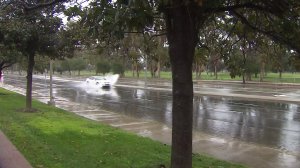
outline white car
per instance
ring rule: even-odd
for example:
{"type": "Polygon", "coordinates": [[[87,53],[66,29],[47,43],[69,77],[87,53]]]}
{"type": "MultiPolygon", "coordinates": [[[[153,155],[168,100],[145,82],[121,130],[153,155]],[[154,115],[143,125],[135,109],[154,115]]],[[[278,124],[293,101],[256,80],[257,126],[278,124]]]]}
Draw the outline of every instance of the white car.
{"type": "Polygon", "coordinates": [[[108,78],[101,76],[93,76],[86,79],[86,84],[90,85],[91,86],[105,88],[110,88],[111,86],[111,84],[109,80],[106,79],[108,78]]]}

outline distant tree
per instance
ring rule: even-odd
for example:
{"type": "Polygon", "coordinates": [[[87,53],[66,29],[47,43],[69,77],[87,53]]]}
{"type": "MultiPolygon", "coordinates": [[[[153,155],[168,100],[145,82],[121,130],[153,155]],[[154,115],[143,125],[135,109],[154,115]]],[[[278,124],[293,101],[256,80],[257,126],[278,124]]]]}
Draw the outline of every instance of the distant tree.
{"type": "Polygon", "coordinates": [[[248,58],[247,56],[246,61],[244,67],[244,74],[246,78],[245,80],[250,81],[252,80],[252,75],[254,74],[256,78],[260,70],[259,65],[259,60],[255,52],[251,52],[249,53],[248,54],[248,58]]]}
{"type": "Polygon", "coordinates": [[[80,71],[84,70],[85,68],[86,70],[87,64],[86,66],[85,60],[84,60],[81,58],[74,58],[69,60],[70,69],[73,70],[78,71],[78,76],[80,75],[80,71]]]}
{"type": "Polygon", "coordinates": [[[72,73],[71,72],[72,68],[71,70],[71,65],[69,59],[65,59],[61,61],[60,68],[62,72],[67,71],[68,71],[70,76],[71,76],[72,73]]]}
{"type": "Polygon", "coordinates": [[[128,54],[131,60],[132,64],[132,70],[133,78],[134,76],[139,77],[140,65],[140,54],[139,52],[135,50],[133,50],[129,51],[129,54],[128,54]]]}
{"type": "Polygon", "coordinates": [[[59,64],[55,63],[54,66],[54,71],[58,72],[61,76],[63,72],[64,72],[62,67],[61,64],[59,64]]]}
{"type": "Polygon", "coordinates": [[[272,62],[272,66],[274,70],[275,71],[279,73],[279,77],[281,80],[282,76],[282,72],[286,69],[287,69],[288,62],[290,55],[291,57],[290,51],[289,51],[285,48],[282,46],[275,44],[273,44],[271,48],[273,48],[272,56],[271,58],[272,62]]]}
{"type": "Polygon", "coordinates": [[[195,52],[194,61],[194,69],[196,73],[196,79],[200,79],[201,73],[205,68],[205,67],[208,62],[208,50],[204,48],[196,48],[195,52]]]}
{"type": "Polygon", "coordinates": [[[104,75],[109,72],[110,72],[110,65],[106,62],[100,62],[96,64],[96,74],[101,73],[104,75]]]}
{"type": "Polygon", "coordinates": [[[34,70],[37,71],[37,72],[42,74],[46,72],[44,71],[47,70],[48,72],[49,67],[49,63],[50,59],[47,57],[39,55],[37,55],[35,59],[35,63],[34,70]]]}
{"type": "Polygon", "coordinates": [[[112,63],[111,69],[114,75],[115,74],[121,74],[119,75],[124,76],[124,72],[125,72],[123,65],[118,63],[114,63],[113,65],[112,63]]]}
{"type": "Polygon", "coordinates": [[[233,48],[229,56],[226,56],[224,60],[227,67],[227,69],[230,73],[231,78],[235,78],[237,76],[242,76],[244,70],[243,63],[242,52],[241,54],[240,49],[236,48],[233,48]]]}

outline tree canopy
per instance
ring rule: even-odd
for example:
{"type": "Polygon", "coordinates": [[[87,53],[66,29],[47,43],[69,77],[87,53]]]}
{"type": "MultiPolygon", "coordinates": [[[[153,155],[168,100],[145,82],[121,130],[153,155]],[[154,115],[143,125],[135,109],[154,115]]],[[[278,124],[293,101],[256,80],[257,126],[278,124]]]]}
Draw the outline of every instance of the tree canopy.
{"type": "MultiPolygon", "coordinates": [[[[76,4],[69,8],[65,13],[70,16],[80,15],[80,22],[87,28],[94,39],[96,45],[104,41],[108,44],[114,39],[120,39],[125,37],[130,33],[148,34],[151,38],[161,35],[166,35],[172,69],[173,96],[172,117],[172,147],[171,164],[172,168],[192,168],[192,143],[193,95],[192,68],[196,47],[206,48],[210,54],[216,56],[214,60],[218,60],[222,56],[228,60],[237,60],[237,58],[229,57],[232,52],[243,56],[242,62],[231,63],[233,68],[244,73],[246,68],[250,70],[253,66],[247,67],[246,60],[252,62],[254,57],[246,59],[253,54],[253,49],[262,44],[280,43],[290,53],[300,53],[300,2],[296,0],[184,0],[119,0],[115,1],[103,0],[91,0],[89,7],[82,7],[76,4]],[[244,67],[238,67],[235,65],[242,63],[244,67]],[[261,38],[266,41],[260,41],[256,39],[261,38]]],[[[5,16],[12,21],[3,27],[8,27],[13,31],[4,32],[0,28],[0,40],[7,36],[14,40],[14,44],[28,55],[40,49],[39,44],[43,44],[44,37],[52,37],[40,31],[46,29],[51,35],[51,30],[56,28],[57,20],[53,17],[44,21],[43,17],[52,16],[54,9],[63,9],[59,4],[66,0],[51,0],[38,3],[38,1],[8,1],[3,0],[0,9],[14,11],[5,16]],[[48,12],[45,7],[52,8],[48,12]]],[[[137,49],[133,54],[137,54],[141,50],[137,49]]],[[[51,42],[51,38],[44,42],[51,42]]]]}

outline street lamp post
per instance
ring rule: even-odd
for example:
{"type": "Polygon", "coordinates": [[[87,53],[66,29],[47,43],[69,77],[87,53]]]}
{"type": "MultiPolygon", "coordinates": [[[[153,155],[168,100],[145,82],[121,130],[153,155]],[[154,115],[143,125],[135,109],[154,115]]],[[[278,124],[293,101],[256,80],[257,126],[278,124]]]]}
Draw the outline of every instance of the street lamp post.
{"type": "Polygon", "coordinates": [[[53,61],[54,60],[50,59],[50,74],[49,72],[50,78],[49,86],[50,88],[50,101],[48,101],[48,105],[55,105],[55,103],[53,93],[52,81],[53,71],[53,61]]]}
{"type": "Polygon", "coordinates": [[[147,55],[145,55],[145,88],[147,88],[147,67],[148,69],[147,64],[147,55]]]}

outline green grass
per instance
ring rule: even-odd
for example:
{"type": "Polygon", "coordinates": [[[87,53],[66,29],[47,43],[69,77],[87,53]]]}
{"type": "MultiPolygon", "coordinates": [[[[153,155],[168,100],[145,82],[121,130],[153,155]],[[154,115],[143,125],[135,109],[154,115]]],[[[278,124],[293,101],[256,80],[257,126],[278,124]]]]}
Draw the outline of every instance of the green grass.
{"type": "MultiPolygon", "coordinates": [[[[0,88],[0,128],[24,155],[34,167],[43,168],[157,168],[160,163],[169,167],[170,153],[170,146],[165,145],[147,138],[140,137],[130,133],[86,119],[60,109],[52,107],[33,100],[33,106],[39,110],[39,112],[31,113],[20,112],[25,105],[25,97],[0,88]]],[[[193,167],[198,168],[237,168],[242,166],[233,164],[197,154],[193,158],[193,167]]]]}
{"type": "MultiPolygon", "coordinates": [[[[286,72],[288,73],[282,73],[282,77],[280,80],[279,75],[279,73],[267,73],[267,74],[264,79],[264,82],[283,83],[300,83],[300,73],[290,73],[286,72]]],[[[216,77],[210,73],[203,72],[201,75],[201,80],[213,80],[238,81],[242,81],[242,77],[236,76],[238,77],[232,78],[231,79],[229,72],[218,72],[218,78],[216,79],[216,77]]],[[[161,73],[161,78],[164,79],[170,79],[173,77],[172,76],[171,72],[167,72],[163,71],[161,73]]],[[[132,71],[126,71],[125,73],[125,77],[133,78],[132,77],[132,71]]],[[[258,82],[260,80],[259,75],[259,73],[256,79],[254,75],[252,75],[252,81],[256,81],[258,82]]],[[[140,76],[141,79],[145,78],[145,72],[143,71],[141,71],[140,76]]],[[[151,76],[149,72],[147,74],[148,79],[149,78],[152,77],[151,76]]],[[[195,76],[196,76],[194,72],[193,75],[194,79],[196,79],[195,76]]]]}

